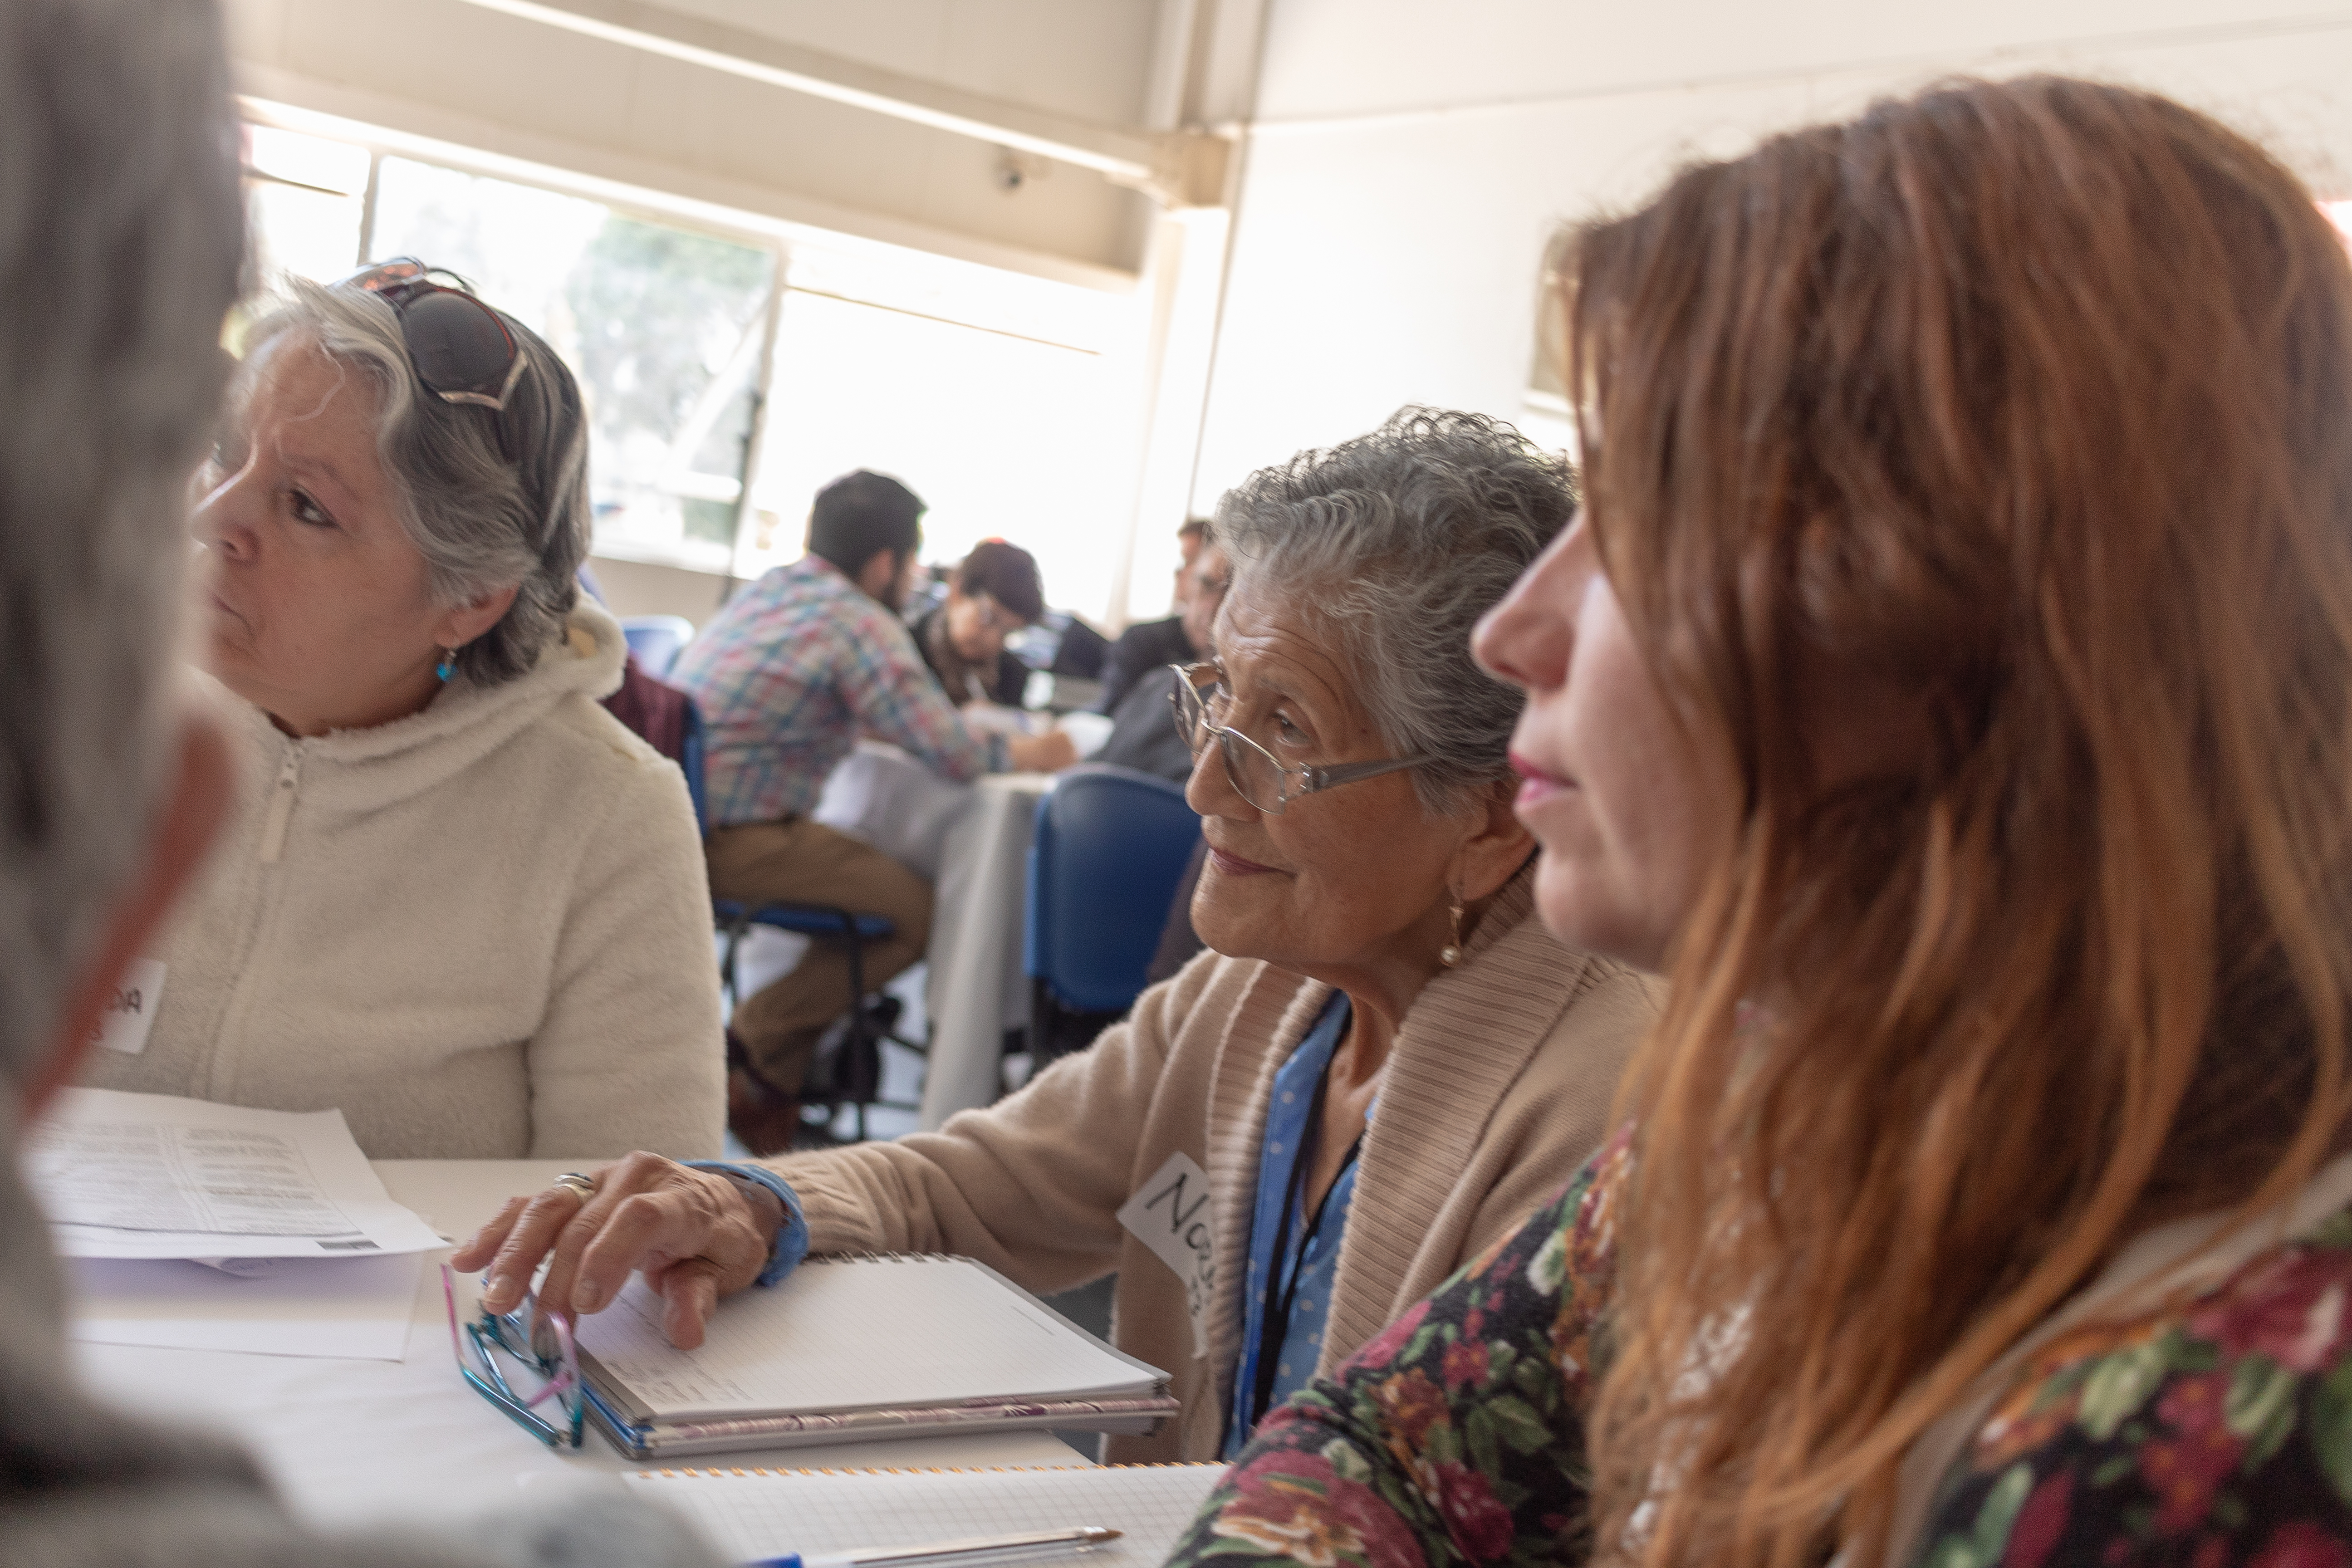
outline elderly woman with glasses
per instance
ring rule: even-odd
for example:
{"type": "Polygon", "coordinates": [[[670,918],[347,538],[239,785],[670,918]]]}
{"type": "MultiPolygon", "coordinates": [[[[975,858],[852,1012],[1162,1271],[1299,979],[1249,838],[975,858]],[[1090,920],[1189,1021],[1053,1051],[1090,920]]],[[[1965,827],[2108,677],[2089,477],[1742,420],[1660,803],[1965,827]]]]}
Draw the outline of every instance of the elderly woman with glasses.
{"type": "Polygon", "coordinates": [[[125,1020],[104,1035],[85,1083],[295,1110],[340,1110],[371,1157],[608,1157],[638,1148],[695,1157],[719,1151],[724,1064],[705,876],[691,805],[680,773],[598,705],[621,681],[625,648],[617,623],[574,587],[587,540],[587,436],[579,388],[548,346],[518,322],[410,264],[395,264],[328,289],[296,280],[288,300],[252,326],[194,514],[203,657],[245,757],[246,797],[207,869],[141,970],[147,1029],[125,1020]]]}
{"type": "Polygon", "coordinates": [[[1178,718],[1197,759],[1188,789],[1211,846],[1192,918],[1212,950],[1140,998],[1127,1019],[996,1106],[959,1115],[938,1132],[706,1173],[643,1154],[508,1207],[454,1261],[490,1272],[486,1304],[509,1308],[551,1249],[542,1303],[584,1313],[604,1306],[635,1267],[663,1293],[671,1340],[693,1347],[719,1294],[780,1277],[807,1251],[941,1250],[975,1256],[1034,1290],[1059,1291],[1117,1270],[1115,1336],[1123,1350],[1171,1372],[1182,1415],[1156,1436],[1111,1440],[1122,1459],[1210,1458],[1237,1447],[1264,1412],[1524,1219],[1597,1144],[1622,1059],[1653,1015],[1650,983],[1632,968],[1560,946],[1533,916],[1533,839],[1515,817],[1507,744],[1518,700],[1470,660],[1469,630],[1569,521],[1575,502],[1567,466],[1479,416],[1405,410],[1375,433],[1258,473],[1225,499],[1215,525],[1237,573],[1214,627],[1212,657],[1178,683],[1178,718]]]}

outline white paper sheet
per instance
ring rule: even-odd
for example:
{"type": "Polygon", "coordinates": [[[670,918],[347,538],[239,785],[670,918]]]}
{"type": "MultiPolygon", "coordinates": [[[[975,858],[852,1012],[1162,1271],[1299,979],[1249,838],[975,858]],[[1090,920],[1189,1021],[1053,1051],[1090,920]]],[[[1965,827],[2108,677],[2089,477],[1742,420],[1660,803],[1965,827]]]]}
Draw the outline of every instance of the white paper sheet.
{"type": "Polygon", "coordinates": [[[662,1469],[641,1471],[625,1481],[635,1494],[688,1519],[730,1561],[747,1562],[787,1552],[807,1554],[918,1546],[1023,1531],[1101,1526],[1121,1530],[1123,1538],[1069,1561],[1093,1568],[1157,1568],[1182,1538],[1224,1468],[1214,1463],[949,1473],[662,1469]]]}
{"type": "Polygon", "coordinates": [[[958,710],[967,728],[979,732],[995,732],[1009,735],[1029,735],[1038,733],[1048,726],[1049,721],[1042,715],[1033,714],[1024,710],[984,701],[971,701],[961,706],[958,710]]]}
{"type": "Polygon", "coordinates": [[[394,1362],[405,1359],[415,1299],[425,1260],[416,1253],[350,1258],[269,1258],[265,1273],[230,1275],[185,1259],[70,1259],[68,1335],[84,1342],[394,1362]]]}
{"type": "Polygon", "coordinates": [[[67,1257],[128,1258],[361,1258],[429,1250],[447,1244],[411,1212],[391,1201],[337,1111],[299,1113],[257,1110],[170,1097],[77,1088],[59,1093],[54,1110],[30,1133],[25,1155],[26,1174],[51,1222],[58,1251],[67,1257]]]}
{"type": "Polygon", "coordinates": [[[1110,716],[1084,711],[1073,711],[1063,715],[1056,721],[1055,728],[1070,736],[1082,759],[1090,759],[1106,744],[1114,728],[1114,722],[1110,716]]]}

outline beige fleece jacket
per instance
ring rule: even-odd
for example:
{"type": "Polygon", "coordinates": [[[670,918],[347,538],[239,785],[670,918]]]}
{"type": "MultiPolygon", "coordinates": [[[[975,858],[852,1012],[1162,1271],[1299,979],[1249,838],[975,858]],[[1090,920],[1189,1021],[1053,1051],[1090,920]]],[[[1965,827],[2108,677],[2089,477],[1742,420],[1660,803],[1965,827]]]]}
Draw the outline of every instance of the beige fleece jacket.
{"type": "Polygon", "coordinates": [[[718,1155],[723,1130],[723,1049],[706,869],[681,773],[597,704],[619,681],[626,648],[617,622],[584,600],[532,672],[492,688],[453,679],[423,711],[389,724],[306,740],[283,735],[260,710],[221,693],[247,770],[245,799],[152,956],[166,967],[150,1035],[139,1055],[94,1049],[86,1083],[298,1111],[339,1108],[372,1158],[610,1158],[641,1147],[684,1158],[718,1155]]]}
{"type": "MultiPolygon", "coordinates": [[[[1216,1457],[1238,1353],[1249,1215],[1273,1077],[1320,1014],[1331,988],[1264,963],[1206,953],[1139,999],[1129,1019],[997,1105],[956,1115],[938,1132],[772,1162],[802,1198],[816,1251],[939,1251],[973,1256],[1035,1292],[1062,1291],[1116,1268],[1114,1339],[1122,1349],[1170,1372],[1184,1411],[1152,1438],[1112,1437],[1108,1455],[1125,1462],[1216,1457]],[[1201,1168],[1210,1202],[1188,1217],[1212,1272],[1198,1300],[1206,1353],[1197,1353],[1186,1279],[1118,1217],[1129,1197],[1164,1192],[1163,1166],[1180,1153],[1201,1168]]],[[[1532,872],[1523,872],[1497,898],[1468,943],[1465,963],[1431,981],[1404,1017],[1361,1154],[1329,1309],[1322,1366],[1328,1370],[1554,1194],[1600,1142],[1621,1067],[1656,1009],[1653,981],[1615,963],[1561,947],[1531,914],[1532,872]]],[[[1148,1211],[1147,1226],[1199,1190],[1196,1183],[1148,1211]]]]}

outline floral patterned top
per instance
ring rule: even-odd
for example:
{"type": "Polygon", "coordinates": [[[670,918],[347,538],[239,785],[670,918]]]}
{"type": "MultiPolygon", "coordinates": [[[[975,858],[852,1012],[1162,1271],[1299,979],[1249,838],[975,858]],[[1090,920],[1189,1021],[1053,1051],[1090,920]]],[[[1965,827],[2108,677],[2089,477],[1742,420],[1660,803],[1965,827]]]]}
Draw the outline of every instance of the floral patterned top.
{"type": "MultiPolygon", "coordinates": [[[[2147,1317],[2063,1332],[2033,1351],[1943,1477],[1909,1562],[1917,1568],[2112,1568],[2158,1562],[2190,1568],[2352,1568],[2352,1209],[2340,1209],[2233,1269],[2218,1286],[2147,1317]]],[[[1175,1565],[1288,1558],[1310,1564],[1539,1564],[1585,1557],[1582,1413],[1612,1272],[1612,1207],[1629,1154],[1622,1133],[1550,1206],[1373,1340],[1331,1379],[1318,1381],[1268,1416],[1177,1549],[1175,1565]]]]}

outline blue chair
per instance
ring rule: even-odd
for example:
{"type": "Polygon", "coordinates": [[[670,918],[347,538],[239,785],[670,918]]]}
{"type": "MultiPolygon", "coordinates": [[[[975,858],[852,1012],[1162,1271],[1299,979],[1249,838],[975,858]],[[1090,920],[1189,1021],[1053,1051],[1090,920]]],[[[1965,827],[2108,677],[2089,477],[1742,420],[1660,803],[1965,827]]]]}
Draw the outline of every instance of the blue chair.
{"type": "Polygon", "coordinates": [[[698,835],[707,838],[709,831],[707,785],[705,772],[706,734],[698,706],[688,697],[686,705],[686,720],[678,761],[688,786],[698,835]]]}
{"type": "Polygon", "coordinates": [[[1107,1023],[1127,1011],[1142,990],[1178,883],[1200,836],[1200,819],[1185,802],[1183,788],[1152,774],[1105,764],[1086,764],[1068,770],[1039,805],[1027,872],[1024,967],[1034,982],[1030,1049],[1039,1067],[1051,1055],[1055,1014],[1107,1023]]]}
{"type": "Polygon", "coordinates": [[[881,1045],[886,1039],[919,1052],[924,1047],[894,1033],[898,1009],[897,998],[868,996],[864,976],[863,946],[887,938],[895,931],[895,923],[879,914],[860,914],[834,906],[774,903],[752,907],[736,900],[713,900],[714,924],[726,939],[720,973],[724,993],[740,1005],[741,999],[737,974],[738,949],[748,931],[755,925],[843,944],[848,969],[846,1031],[831,1080],[800,1085],[802,1102],[854,1106],[858,1141],[866,1139],[868,1107],[887,1104],[896,1109],[919,1109],[880,1099],[881,1045]]]}
{"type": "Polygon", "coordinates": [[[666,679],[678,654],[696,631],[692,623],[680,616],[666,615],[624,617],[620,623],[629,647],[644,672],[656,679],[666,679]]]}
{"type": "MultiPolygon", "coordinates": [[[[921,1053],[921,1045],[894,1033],[899,1006],[895,997],[867,998],[862,948],[894,934],[896,925],[887,917],[830,906],[782,903],[750,906],[737,900],[713,899],[714,925],[725,939],[721,966],[722,993],[738,1005],[742,999],[738,982],[738,952],[743,938],[754,925],[843,944],[848,970],[847,1028],[833,1082],[803,1085],[803,1100],[854,1104],[858,1140],[866,1138],[868,1107],[887,1103],[895,1109],[918,1109],[881,1100],[879,1094],[882,1042],[889,1041],[921,1053]]],[[[689,700],[679,762],[687,781],[698,828],[708,834],[708,805],[705,764],[706,736],[698,710],[689,700]]]]}

